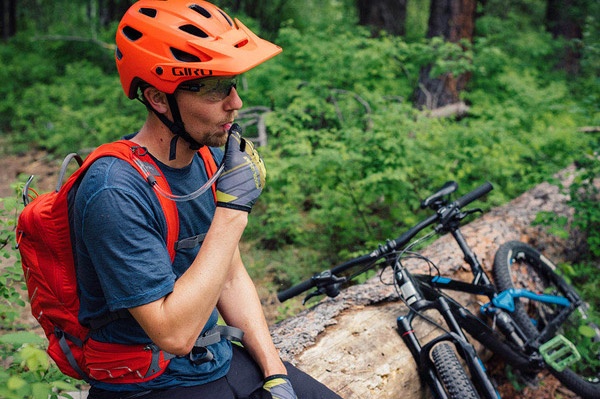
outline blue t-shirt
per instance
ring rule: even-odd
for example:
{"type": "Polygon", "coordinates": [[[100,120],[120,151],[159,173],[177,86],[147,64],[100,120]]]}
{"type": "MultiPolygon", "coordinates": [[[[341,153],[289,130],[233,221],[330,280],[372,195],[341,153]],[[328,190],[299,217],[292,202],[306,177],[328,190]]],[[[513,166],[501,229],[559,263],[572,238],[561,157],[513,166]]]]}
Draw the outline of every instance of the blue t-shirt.
{"type": "MultiPolygon", "coordinates": [[[[145,180],[128,162],[112,157],[98,159],[87,171],[77,191],[73,217],[73,228],[76,247],[78,288],[80,295],[80,321],[85,325],[91,320],[101,318],[111,312],[143,305],[157,300],[172,292],[175,282],[187,269],[195,258],[200,246],[186,246],[177,250],[175,260],[171,263],[165,240],[167,228],[166,221],[156,193],[145,180]]],[[[139,384],[121,384],[93,383],[100,388],[110,390],[162,389],[175,386],[198,385],[218,379],[227,373],[232,354],[230,341],[224,340],[207,348],[215,355],[212,361],[199,365],[193,364],[188,357],[173,358],[164,374],[148,382],[139,384]]],[[[213,193],[210,189],[197,198],[189,201],[177,202],[180,223],[179,240],[202,235],[208,231],[215,209],[213,193]]],[[[192,163],[181,169],[171,168],[155,160],[166,178],[173,194],[185,195],[195,191],[208,180],[202,159],[197,154],[192,163]]],[[[92,338],[102,342],[126,344],[149,344],[150,339],[133,317],[118,319],[97,330],[92,331],[92,338]]],[[[203,331],[207,331],[217,323],[218,315],[215,308],[203,331]]],[[[213,149],[219,163],[223,152],[213,149]]]]}

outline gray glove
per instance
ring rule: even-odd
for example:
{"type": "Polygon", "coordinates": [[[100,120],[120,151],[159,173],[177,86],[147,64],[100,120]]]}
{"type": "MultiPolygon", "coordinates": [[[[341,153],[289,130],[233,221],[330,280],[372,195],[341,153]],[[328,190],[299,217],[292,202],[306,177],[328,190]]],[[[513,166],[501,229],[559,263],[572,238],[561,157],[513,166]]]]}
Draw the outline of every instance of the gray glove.
{"type": "Polygon", "coordinates": [[[289,379],[284,375],[274,375],[265,379],[263,386],[263,389],[267,390],[271,395],[273,399],[297,399],[296,395],[289,379]]]}
{"type": "Polygon", "coordinates": [[[228,138],[225,148],[225,153],[223,161],[225,167],[217,182],[216,188],[217,206],[249,212],[264,188],[266,175],[266,170],[263,161],[255,149],[252,143],[241,137],[241,129],[238,124],[233,124],[230,129],[228,138]]]}

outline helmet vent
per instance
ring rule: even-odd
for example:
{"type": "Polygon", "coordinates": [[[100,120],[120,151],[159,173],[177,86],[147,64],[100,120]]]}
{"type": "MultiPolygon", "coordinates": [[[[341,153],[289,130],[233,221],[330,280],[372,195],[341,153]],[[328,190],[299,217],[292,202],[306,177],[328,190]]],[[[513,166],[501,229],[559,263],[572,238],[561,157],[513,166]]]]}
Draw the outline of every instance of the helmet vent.
{"type": "Polygon", "coordinates": [[[157,10],[156,9],[148,8],[140,8],[139,11],[142,14],[152,18],[155,18],[157,14],[157,10]]]}
{"type": "Polygon", "coordinates": [[[123,33],[125,37],[132,41],[135,41],[141,38],[143,35],[141,32],[129,26],[125,26],[122,30],[123,33]]]}
{"type": "Polygon", "coordinates": [[[220,10],[219,9],[220,14],[226,19],[229,24],[229,25],[233,27],[233,24],[229,17],[223,12],[220,10]]]}
{"type": "Polygon", "coordinates": [[[247,43],[248,45],[248,40],[246,39],[235,45],[236,48],[241,48],[245,46],[247,43]]]}
{"type": "Polygon", "coordinates": [[[209,35],[205,32],[196,26],[189,24],[187,25],[181,26],[179,29],[183,31],[198,37],[205,38],[209,37],[209,35]]]}
{"type": "Polygon", "coordinates": [[[204,8],[196,4],[192,4],[194,5],[190,5],[189,8],[205,17],[206,18],[210,18],[212,17],[211,13],[204,8]]]}
{"type": "Polygon", "coordinates": [[[179,61],[184,62],[201,62],[200,58],[194,55],[184,51],[174,48],[170,48],[171,52],[175,58],[179,61]]]}

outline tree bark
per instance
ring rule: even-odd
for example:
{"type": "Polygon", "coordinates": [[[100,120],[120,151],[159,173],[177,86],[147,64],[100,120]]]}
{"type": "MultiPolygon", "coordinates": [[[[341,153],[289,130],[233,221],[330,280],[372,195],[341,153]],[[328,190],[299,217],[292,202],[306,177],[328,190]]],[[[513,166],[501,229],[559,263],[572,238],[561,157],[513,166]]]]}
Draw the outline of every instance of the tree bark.
{"type": "MultiPolygon", "coordinates": [[[[430,38],[439,36],[450,42],[457,43],[464,39],[472,43],[474,31],[476,0],[432,0],[429,19],[427,37],[430,38]]],[[[439,76],[430,76],[431,66],[427,66],[420,71],[419,86],[415,94],[415,105],[420,108],[433,109],[458,102],[460,92],[464,89],[470,78],[470,74],[466,73],[456,76],[449,72],[439,76]]]]}
{"type": "Polygon", "coordinates": [[[357,0],[357,8],[359,16],[359,25],[370,26],[373,30],[373,34],[376,35],[381,31],[385,31],[394,36],[403,36],[405,33],[406,14],[407,0],[357,0]]]}
{"type": "Polygon", "coordinates": [[[127,0],[98,0],[98,9],[100,25],[106,27],[111,23],[115,21],[119,21],[124,14],[130,6],[131,2],[127,0]]]}
{"type": "Polygon", "coordinates": [[[577,42],[583,39],[583,35],[582,26],[585,20],[585,15],[584,11],[585,5],[583,0],[548,0],[546,12],[546,26],[548,31],[556,38],[561,37],[568,40],[563,55],[557,64],[557,68],[563,69],[572,75],[578,74],[580,70],[580,66],[581,52],[577,42]]]}
{"type": "Polygon", "coordinates": [[[2,0],[0,8],[0,28],[2,32],[2,37],[3,41],[7,41],[8,39],[16,34],[17,24],[16,6],[17,0],[2,0]]]}

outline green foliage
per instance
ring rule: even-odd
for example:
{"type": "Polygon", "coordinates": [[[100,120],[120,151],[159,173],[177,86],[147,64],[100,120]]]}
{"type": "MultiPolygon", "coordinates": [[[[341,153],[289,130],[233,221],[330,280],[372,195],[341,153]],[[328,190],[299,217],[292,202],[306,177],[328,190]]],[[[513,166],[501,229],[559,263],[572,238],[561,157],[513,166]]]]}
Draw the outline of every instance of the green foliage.
{"type": "Polygon", "coordinates": [[[14,197],[0,198],[0,255],[3,264],[9,264],[0,270],[0,329],[11,328],[16,326],[16,321],[22,313],[25,303],[20,294],[24,288],[23,275],[17,253],[13,247],[16,241],[15,232],[17,215],[20,209],[16,196],[14,197]]]}
{"type": "Polygon", "coordinates": [[[57,77],[51,84],[41,82],[35,83],[24,89],[21,95],[22,103],[16,107],[13,129],[22,133],[13,140],[20,149],[33,141],[40,147],[51,151],[64,154],[84,148],[94,147],[103,142],[115,140],[139,127],[139,122],[145,110],[139,103],[130,101],[124,96],[120,85],[114,76],[103,75],[99,68],[86,62],[68,64],[64,76],[57,77]]]}
{"type": "Polygon", "coordinates": [[[567,217],[558,215],[556,213],[543,211],[538,213],[535,219],[532,223],[534,225],[539,225],[546,226],[549,233],[555,236],[563,239],[567,239],[570,234],[568,222],[569,222],[567,217]]]}
{"type": "Polygon", "coordinates": [[[575,219],[574,223],[581,231],[586,232],[586,237],[590,255],[595,258],[600,258],[600,184],[598,178],[600,175],[600,137],[595,137],[595,141],[592,149],[577,161],[577,165],[579,172],[574,181],[570,187],[570,205],[575,208],[575,219]]]}
{"type": "Polygon", "coordinates": [[[3,67],[0,70],[0,79],[4,82],[0,86],[0,96],[3,100],[0,103],[0,129],[10,129],[11,122],[15,117],[15,110],[20,102],[20,96],[23,88],[28,87],[37,82],[51,82],[57,74],[58,70],[57,65],[52,63],[47,62],[47,56],[41,47],[27,39],[25,36],[18,36],[13,39],[10,44],[0,45],[0,63],[3,67]]]}
{"type": "Polygon", "coordinates": [[[576,265],[561,264],[558,271],[569,283],[578,288],[579,292],[589,306],[588,312],[589,320],[582,320],[579,314],[574,314],[569,321],[571,323],[565,323],[565,329],[564,334],[570,341],[574,343],[582,358],[580,361],[572,366],[582,375],[596,376],[600,367],[600,359],[598,355],[600,352],[600,342],[597,342],[595,330],[591,326],[596,326],[600,325],[600,295],[598,295],[597,288],[600,283],[600,277],[597,266],[592,263],[580,263],[576,265]]]}
{"type": "Polygon", "coordinates": [[[23,331],[0,336],[0,358],[7,367],[0,372],[0,397],[7,399],[43,399],[72,398],[71,396],[62,392],[77,391],[78,389],[69,378],[65,377],[57,368],[50,363],[48,356],[42,347],[44,340],[34,333],[23,331]]]}
{"type": "MultiPolygon", "coordinates": [[[[281,31],[279,40],[285,49],[278,62],[260,67],[280,82],[269,91],[277,110],[268,117],[269,147],[261,150],[269,170],[268,184],[251,222],[249,236],[258,237],[264,248],[279,248],[288,245],[310,248],[322,254],[321,261],[310,264],[311,272],[341,259],[342,255],[395,236],[419,217],[418,201],[447,180],[457,180],[465,191],[489,179],[496,187],[485,208],[510,199],[574,161],[589,143],[576,129],[586,122],[584,107],[572,99],[568,84],[563,80],[549,81],[533,67],[513,69],[509,49],[490,46],[481,42],[472,49],[444,44],[437,39],[408,43],[393,37],[370,38],[366,31],[341,32],[325,41],[328,32],[316,32],[312,37],[324,39],[308,44],[297,30],[288,27],[281,31]],[[428,118],[405,101],[415,88],[420,67],[434,63],[433,74],[470,72],[485,75],[486,79],[474,79],[474,87],[463,95],[472,105],[468,117],[460,121],[428,118]]],[[[278,273],[289,275],[285,266],[278,273]]],[[[540,35],[540,40],[549,40],[548,35],[540,35]]]]}
{"type": "Polygon", "coordinates": [[[598,357],[600,350],[600,343],[595,338],[595,332],[588,324],[600,325],[600,297],[597,288],[600,283],[600,275],[598,271],[598,260],[600,256],[600,190],[598,180],[600,173],[600,160],[599,156],[600,140],[592,135],[588,154],[584,153],[576,159],[577,173],[569,188],[569,204],[575,209],[572,226],[566,217],[561,217],[549,212],[540,212],[536,219],[536,223],[546,225],[550,233],[562,238],[568,238],[572,228],[576,228],[584,233],[587,243],[587,251],[580,251],[578,260],[576,264],[559,264],[559,270],[561,274],[568,282],[577,288],[581,296],[590,305],[589,314],[590,320],[575,319],[563,334],[576,346],[583,359],[574,366],[578,372],[584,375],[596,375],[600,367],[600,361],[598,357]]]}

